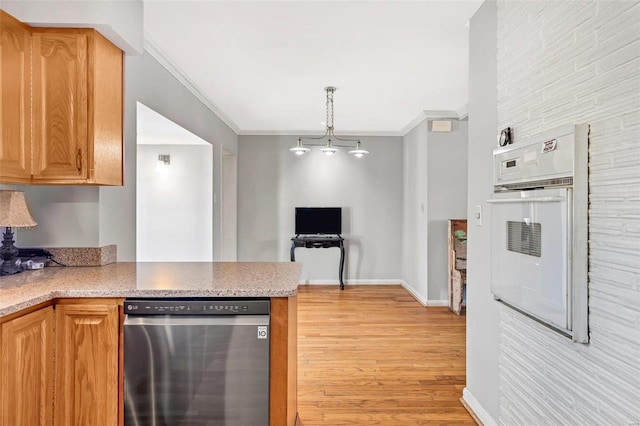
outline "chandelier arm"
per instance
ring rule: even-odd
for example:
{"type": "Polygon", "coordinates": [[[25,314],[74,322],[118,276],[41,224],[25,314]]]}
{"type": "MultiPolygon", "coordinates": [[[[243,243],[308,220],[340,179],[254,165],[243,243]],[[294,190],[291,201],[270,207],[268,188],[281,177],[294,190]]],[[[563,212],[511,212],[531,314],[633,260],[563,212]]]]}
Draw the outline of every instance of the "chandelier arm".
{"type": "Polygon", "coordinates": [[[308,136],[304,136],[298,137],[298,139],[305,140],[319,140],[325,138],[329,133],[327,130],[324,135],[318,137],[308,136]]]}
{"type": "MultiPolygon", "coordinates": [[[[305,143],[304,145],[305,147],[310,146],[323,146],[323,147],[327,145],[323,143],[305,143]]],[[[332,143],[332,146],[336,146],[338,145],[333,145],[332,143]]]]}
{"type": "Polygon", "coordinates": [[[360,139],[342,138],[339,137],[332,133],[332,136],[337,140],[345,142],[359,142],[360,140],[360,139]]]}

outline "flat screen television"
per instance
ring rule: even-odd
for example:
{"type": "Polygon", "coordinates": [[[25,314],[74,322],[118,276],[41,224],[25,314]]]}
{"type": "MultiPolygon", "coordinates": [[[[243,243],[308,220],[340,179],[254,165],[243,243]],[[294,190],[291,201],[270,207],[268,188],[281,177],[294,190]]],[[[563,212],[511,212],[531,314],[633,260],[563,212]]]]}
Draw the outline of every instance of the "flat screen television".
{"type": "Polygon", "coordinates": [[[295,207],[295,235],[306,234],[341,234],[341,219],[342,215],[340,207],[295,207]]]}

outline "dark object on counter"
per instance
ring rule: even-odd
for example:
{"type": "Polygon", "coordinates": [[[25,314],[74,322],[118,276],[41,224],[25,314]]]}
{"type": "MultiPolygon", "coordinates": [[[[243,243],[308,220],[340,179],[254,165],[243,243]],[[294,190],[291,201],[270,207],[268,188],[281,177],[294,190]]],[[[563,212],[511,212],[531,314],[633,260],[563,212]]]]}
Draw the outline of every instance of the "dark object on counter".
{"type": "Polygon", "coordinates": [[[22,259],[31,258],[43,258],[52,259],[53,256],[48,250],[40,248],[19,248],[17,256],[22,259]]]}
{"type": "Polygon", "coordinates": [[[0,256],[4,261],[0,267],[0,275],[11,275],[22,271],[16,264],[18,249],[14,246],[13,233],[11,227],[7,227],[3,235],[2,247],[0,249],[0,256]]]}
{"type": "Polygon", "coordinates": [[[9,260],[5,260],[0,269],[0,275],[12,275],[27,270],[41,269],[48,265],[49,262],[53,262],[61,266],[67,266],[55,260],[53,255],[47,250],[40,248],[16,248],[14,247],[17,254],[9,260]]]}

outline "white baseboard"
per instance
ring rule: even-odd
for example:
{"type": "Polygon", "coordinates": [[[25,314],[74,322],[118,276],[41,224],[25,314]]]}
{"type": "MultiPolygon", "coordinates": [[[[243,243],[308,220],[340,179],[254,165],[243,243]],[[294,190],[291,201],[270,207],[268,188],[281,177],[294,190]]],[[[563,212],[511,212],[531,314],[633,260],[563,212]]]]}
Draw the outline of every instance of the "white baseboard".
{"type": "MultiPolygon", "coordinates": [[[[345,286],[352,285],[400,285],[405,289],[421,304],[426,307],[437,307],[448,306],[448,300],[426,300],[420,295],[408,284],[404,280],[398,279],[349,279],[344,281],[345,286]]],[[[300,280],[298,285],[339,285],[339,280],[300,280]]]]}
{"type": "Polygon", "coordinates": [[[463,394],[462,398],[464,401],[471,409],[477,418],[481,421],[483,426],[497,426],[498,423],[494,420],[480,404],[474,396],[473,396],[466,386],[463,390],[463,394]]]}
{"type": "MultiPolygon", "coordinates": [[[[402,280],[396,279],[348,279],[344,281],[345,286],[350,285],[401,285],[402,280]]],[[[301,285],[339,285],[339,280],[300,280],[299,283],[301,285]]]]}
{"type": "Polygon", "coordinates": [[[448,300],[429,300],[425,298],[421,295],[412,287],[406,282],[402,281],[401,283],[404,289],[408,291],[419,303],[426,307],[437,307],[448,306],[448,300]]]}
{"type": "Polygon", "coordinates": [[[427,299],[422,297],[421,295],[417,293],[418,292],[406,282],[402,279],[402,287],[410,293],[418,302],[424,306],[427,306],[427,299]]]}

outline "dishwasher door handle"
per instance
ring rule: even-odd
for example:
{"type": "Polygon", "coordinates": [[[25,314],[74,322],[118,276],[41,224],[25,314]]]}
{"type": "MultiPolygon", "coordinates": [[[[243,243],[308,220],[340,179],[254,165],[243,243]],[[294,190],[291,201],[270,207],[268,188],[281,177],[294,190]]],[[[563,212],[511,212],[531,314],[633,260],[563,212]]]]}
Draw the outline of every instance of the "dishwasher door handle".
{"type": "Polygon", "coordinates": [[[195,315],[191,316],[179,315],[135,315],[127,314],[125,317],[124,326],[180,326],[209,325],[219,326],[222,325],[269,325],[270,321],[270,315],[195,315]]]}

